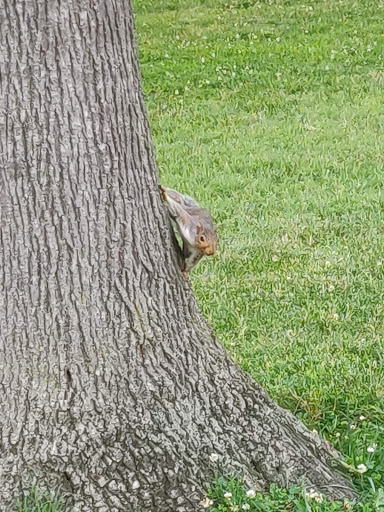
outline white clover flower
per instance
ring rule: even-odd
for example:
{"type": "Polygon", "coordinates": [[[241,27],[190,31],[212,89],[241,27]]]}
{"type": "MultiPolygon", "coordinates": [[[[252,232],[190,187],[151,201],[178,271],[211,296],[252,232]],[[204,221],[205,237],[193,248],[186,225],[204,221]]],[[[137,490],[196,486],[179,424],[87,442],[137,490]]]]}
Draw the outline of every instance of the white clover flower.
{"type": "Polygon", "coordinates": [[[277,255],[273,255],[272,257],[272,261],[277,262],[278,260],[278,256],[277,255]]]}
{"type": "Polygon", "coordinates": [[[356,425],[352,424],[351,424],[349,428],[352,430],[356,430],[357,429],[356,425]]]}
{"type": "Polygon", "coordinates": [[[340,437],[340,433],[338,432],[336,432],[335,435],[335,437],[338,437],[336,438],[340,437]]]}
{"type": "Polygon", "coordinates": [[[332,285],[329,285],[328,290],[330,292],[334,291],[335,288],[334,285],[330,284],[332,285]]]}
{"type": "Polygon", "coordinates": [[[219,459],[219,455],[215,453],[212,453],[209,457],[209,458],[211,462],[215,462],[219,459]]]}
{"type": "Polygon", "coordinates": [[[232,497],[232,493],[231,492],[227,492],[225,493],[224,494],[224,498],[230,499],[232,497]]]}
{"type": "Polygon", "coordinates": [[[314,490],[315,489],[310,489],[309,492],[306,493],[306,498],[309,499],[314,499],[316,502],[321,503],[322,503],[323,499],[322,495],[314,490]]]}
{"type": "Polygon", "coordinates": [[[237,512],[239,509],[237,505],[234,505],[230,507],[231,512],[237,512]]]}
{"type": "Polygon", "coordinates": [[[201,62],[204,63],[205,62],[205,58],[203,57],[201,57],[201,62]]]}
{"type": "Polygon", "coordinates": [[[249,510],[250,509],[250,505],[248,504],[244,504],[242,507],[243,510],[249,510]]]}
{"type": "Polygon", "coordinates": [[[377,444],[373,444],[373,445],[368,447],[367,450],[368,453],[374,453],[377,447],[377,444]]]}
{"type": "Polygon", "coordinates": [[[249,498],[253,498],[257,495],[256,494],[255,490],[251,489],[249,489],[246,494],[247,497],[249,498]]]}
{"type": "Polygon", "coordinates": [[[212,504],[213,506],[213,501],[207,497],[201,502],[201,503],[204,509],[208,509],[212,504]]]}
{"type": "Polygon", "coordinates": [[[318,431],[315,429],[314,429],[312,431],[314,434],[318,434],[318,431]]]}
{"type": "Polygon", "coordinates": [[[357,471],[362,474],[366,472],[368,468],[363,464],[359,464],[357,467],[357,471]]]}
{"type": "Polygon", "coordinates": [[[367,418],[365,416],[361,415],[359,418],[360,421],[363,421],[367,418]]]}

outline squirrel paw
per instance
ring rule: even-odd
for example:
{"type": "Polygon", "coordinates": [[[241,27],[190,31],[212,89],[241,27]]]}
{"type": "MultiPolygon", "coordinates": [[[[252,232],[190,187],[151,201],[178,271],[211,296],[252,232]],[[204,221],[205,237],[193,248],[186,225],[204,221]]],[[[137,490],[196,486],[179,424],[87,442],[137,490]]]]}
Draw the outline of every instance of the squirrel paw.
{"type": "Polygon", "coordinates": [[[163,200],[166,201],[167,201],[166,188],[161,185],[159,185],[160,192],[163,200]]]}
{"type": "Polygon", "coordinates": [[[181,270],[182,275],[185,282],[186,280],[186,283],[189,279],[188,272],[185,266],[183,266],[181,270]]]}

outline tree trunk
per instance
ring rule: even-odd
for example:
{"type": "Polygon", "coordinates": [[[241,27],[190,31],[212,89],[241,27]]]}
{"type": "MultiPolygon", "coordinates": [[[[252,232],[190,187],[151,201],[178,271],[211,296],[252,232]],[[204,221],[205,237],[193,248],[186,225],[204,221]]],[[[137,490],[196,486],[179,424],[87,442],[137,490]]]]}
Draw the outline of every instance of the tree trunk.
{"type": "Polygon", "coordinates": [[[128,0],[0,0],[0,426],[0,510],[9,512],[19,496],[37,482],[41,488],[60,489],[68,498],[68,510],[85,512],[142,511],[197,511],[207,485],[218,474],[240,474],[250,485],[259,487],[273,481],[282,486],[303,480],[333,497],[351,496],[350,485],[330,469],[331,449],[318,437],[270,400],[269,396],[229,359],[200,313],[189,285],[184,283],[167,216],[158,191],[158,177],[143,99],[132,13],[128,0]],[[220,455],[216,463],[209,459],[211,452],[220,455]]]}

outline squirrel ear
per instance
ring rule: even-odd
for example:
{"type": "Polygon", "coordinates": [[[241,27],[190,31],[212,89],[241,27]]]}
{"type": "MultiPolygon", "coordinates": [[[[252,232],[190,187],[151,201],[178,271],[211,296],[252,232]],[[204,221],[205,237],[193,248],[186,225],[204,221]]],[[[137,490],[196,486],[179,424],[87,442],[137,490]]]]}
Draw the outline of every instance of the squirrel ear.
{"type": "Polygon", "coordinates": [[[201,233],[199,232],[203,231],[203,227],[201,223],[198,223],[197,226],[197,233],[201,233]]]}

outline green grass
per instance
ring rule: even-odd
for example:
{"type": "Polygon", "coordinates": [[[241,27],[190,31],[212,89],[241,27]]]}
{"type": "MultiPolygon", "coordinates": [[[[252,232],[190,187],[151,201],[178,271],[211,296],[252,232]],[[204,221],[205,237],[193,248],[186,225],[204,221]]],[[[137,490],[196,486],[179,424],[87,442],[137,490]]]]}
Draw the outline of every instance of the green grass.
{"type": "Polygon", "coordinates": [[[384,2],[379,0],[261,0],[136,0],[134,4],[145,92],[162,183],[196,197],[204,206],[208,207],[219,224],[220,248],[218,256],[204,261],[192,272],[192,282],[203,311],[233,358],[280,403],[333,443],[353,468],[364,463],[369,469],[360,479],[364,492],[383,487],[384,459],[384,371],[384,136],[384,34],[383,30],[384,2]],[[366,449],[377,443],[374,454],[366,449]]]}
{"type": "Polygon", "coordinates": [[[273,483],[267,493],[256,493],[252,490],[247,490],[245,486],[240,481],[232,479],[226,480],[219,478],[209,490],[208,495],[202,503],[206,505],[205,509],[211,504],[210,510],[213,512],[231,512],[247,510],[251,512],[276,512],[280,511],[309,512],[343,512],[348,509],[351,512],[370,512],[374,510],[379,512],[384,510],[384,491],[380,490],[370,504],[357,503],[353,503],[347,500],[330,502],[326,500],[322,494],[312,489],[308,490],[301,487],[292,487],[289,489],[279,489],[273,483]]]}
{"type": "Polygon", "coordinates": [[[62,499],[58,496],[51,496],[47,493],[42,492],[42,491],[35,487],[31,489],[30,493],[17,503],[17,508],[18,512],[62,512],[64,511],[62,499]]]}

